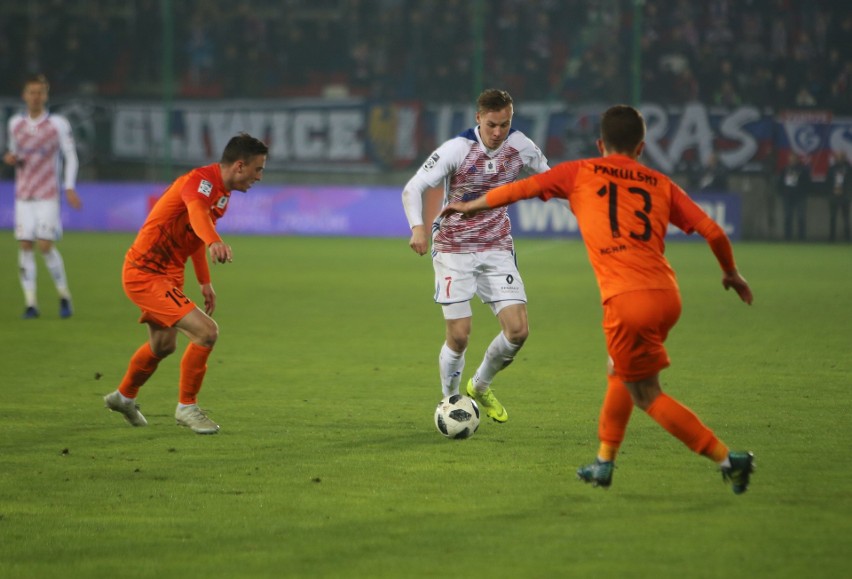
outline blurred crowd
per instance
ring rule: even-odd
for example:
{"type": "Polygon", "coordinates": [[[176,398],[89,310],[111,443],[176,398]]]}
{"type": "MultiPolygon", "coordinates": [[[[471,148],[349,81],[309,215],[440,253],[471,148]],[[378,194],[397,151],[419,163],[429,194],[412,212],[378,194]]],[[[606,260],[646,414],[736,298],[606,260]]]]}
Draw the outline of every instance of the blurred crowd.
{"type": "Polygon", "coordinates": [[[472,99],[478,86],[498,86],[525,100],[569,99],[576,103],[630,101],[636,94],[644,101],[679,103],[695,100],[728,107],[745,103],[774,108],[807,107],[831,109],[837,114],[852,114],[852,9],[848,2],[824,0],[436,0],[31,0],[25,3],[5,2],[0,7],[0,96],[18,95],[21,78],[28,72],[43,71],[51,81],[54,94],[87,94],[114,97],[156,97],[163,94],[163,72],[171,66],[176,96],[203,98],[247,98],[308,97],[336,94],[460,103],[472,99]],[[163,55],[175,55],[167,66],[163,55]]]}

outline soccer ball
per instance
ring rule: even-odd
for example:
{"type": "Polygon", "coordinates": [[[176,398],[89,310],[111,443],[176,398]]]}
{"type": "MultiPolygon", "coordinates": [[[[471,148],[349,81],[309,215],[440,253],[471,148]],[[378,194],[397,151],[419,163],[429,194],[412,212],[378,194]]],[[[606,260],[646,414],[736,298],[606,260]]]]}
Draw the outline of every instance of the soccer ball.
{"type": "Polygon", "coordinates": [[[443,398],[437,405],[434,416],[435,424],[439,432],[447,438],[458,439],[463,439],[471,437],[479,427],[480,419],[480,411],[475,401],[467,396],[456,394],[443,398]]]}

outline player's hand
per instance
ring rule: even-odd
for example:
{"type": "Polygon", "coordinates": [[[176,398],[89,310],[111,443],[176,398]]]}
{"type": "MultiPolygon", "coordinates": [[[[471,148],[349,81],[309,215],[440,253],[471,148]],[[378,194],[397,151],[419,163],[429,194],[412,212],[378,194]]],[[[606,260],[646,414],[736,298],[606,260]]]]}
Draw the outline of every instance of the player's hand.
{"type": "Polygon", "coordinates": [[[426,227],[425,225],[417,225],[412,228],[412,234],[408,245],[419,255],[424,255],[428,250],[428,239],[426,227]]]}
{"type": "Polygon", "coordinates": [[[200,286],[202,295],[204,299],[205,312],[208,316],[212,316],[213,312],[215,311],[216,301],[216,295],[213,289],[211,284],[203,284],[200,286]]]}
{"type": "Polygon", "coordinates": [[[209,245],[209,252],[211,259],[214,263],[227,263],[232,262],[233,258],[232,248],[223,242],[219,241],[209,245]]]}
{"type": "Polygon", "coordinates": [[[753,303],[753,297],[752,292],[748,283],[737,271],[732,272],[728,272],[723,275],[722,281],[723,287],[727,290],[733,288],[736,292],[742,301],[750,305],[753,303]]]}
{"type": "Polygon", "coordinates": [[[15,166],[17,162],[17,156],[10,152],[6,152],[3,157],[3,160],[6,164],[11,166],[15,166]]]}
{"type": "Polygon", "coordinates": [[[66,197],[70,206],[74,209],[78,210],[82,208],[82,202],[75,189],[71,188],[66,190],[66,197]]]}
{"type": "Polygon", "coordinates": [[[443,208],[440,213],[440,217],[447,217],[455,213],[459,213],[466,217],[472,216],[476,212],[469,210],[469,202],[452,202],[443,208]]]}

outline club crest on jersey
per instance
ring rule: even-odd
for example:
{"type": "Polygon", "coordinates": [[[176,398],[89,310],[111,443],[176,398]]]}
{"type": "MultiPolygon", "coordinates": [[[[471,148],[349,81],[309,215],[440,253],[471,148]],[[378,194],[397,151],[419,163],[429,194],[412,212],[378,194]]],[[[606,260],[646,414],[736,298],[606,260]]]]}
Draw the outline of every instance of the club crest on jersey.
{"type": "Polygon", "coordinates": [[[199,185],[198,192],[208,197],[209,197],[212,192],[213,187],[211,182],[202,179],[199,185]]]}
{"type": "Polygon", "coordinates": [[[488,159],[485,163],[485,174],[493,175],[498,173],[498,169],[497,162],[492,159],[488,159]]]}
{"type": "Polygon", "coordinates": [[[424,165],[423,168],[427,171],[434,168],[440,158],[438,154],[434,152],[430,157],[424,165]]]}

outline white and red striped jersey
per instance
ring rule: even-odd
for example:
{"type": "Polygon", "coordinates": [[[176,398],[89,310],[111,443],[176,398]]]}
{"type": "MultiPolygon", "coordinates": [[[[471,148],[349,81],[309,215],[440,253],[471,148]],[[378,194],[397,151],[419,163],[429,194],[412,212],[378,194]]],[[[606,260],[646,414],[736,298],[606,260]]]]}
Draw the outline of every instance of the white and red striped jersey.
{"type": "Polygon", "coordinates": [[[69,122],[64,117],[45,113],[33,120],[25,113],[19,113],[12,116],[8,123],[8,148],[17,158],[15,181],[16,200],[59,200],[60,182],[60,169],[64,163],[64,170],[60,184],[66,189],[75,188],[78,166],[78,160],[73,136],[69,122]]]}
{"type": "MultiPolygon", "coordinates": [[[[427,187],[436,187],[443,182],[444,192],[443,206],[456,201],[467,201],[480,197],[493,188],[516,180],[523,172],[527,174],[541,173],[549,169],[546,157],[536,145],[521,132],[513,129],[497,149],[489,151],[481,141],[479,130],[476,126],[447,141],[434,151],[412,179],[427,187]]],[[[432,252],[465,253],[495,250],[514,250],[507,208],[503,207],[481,212],[470,218],[464,218],[459,214],[436,219],[432,227],[432,252]]]]}

